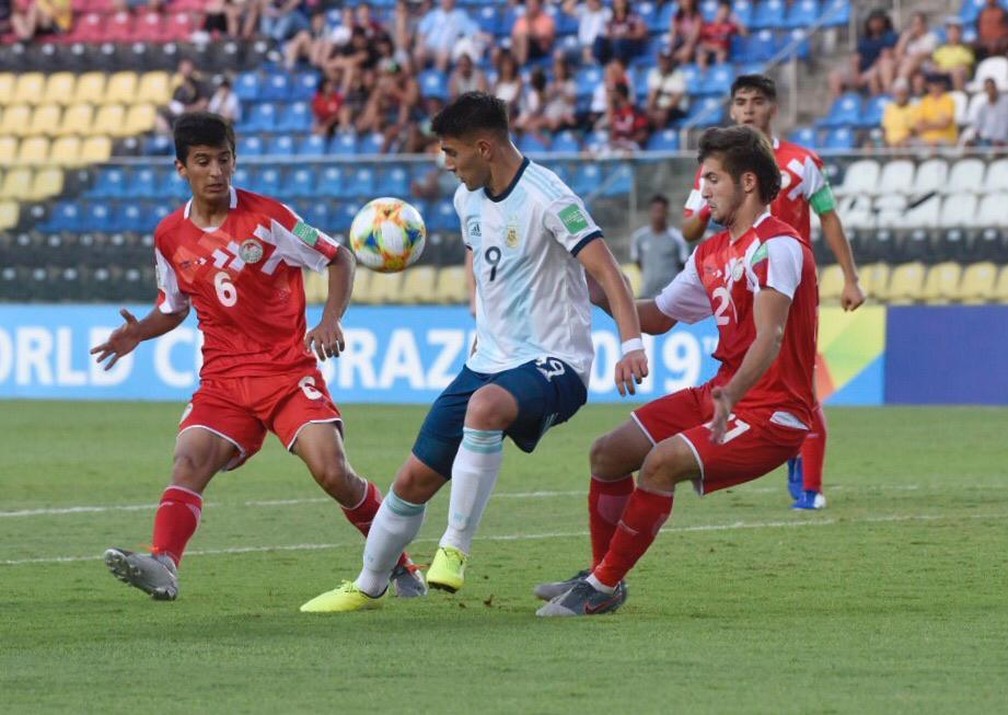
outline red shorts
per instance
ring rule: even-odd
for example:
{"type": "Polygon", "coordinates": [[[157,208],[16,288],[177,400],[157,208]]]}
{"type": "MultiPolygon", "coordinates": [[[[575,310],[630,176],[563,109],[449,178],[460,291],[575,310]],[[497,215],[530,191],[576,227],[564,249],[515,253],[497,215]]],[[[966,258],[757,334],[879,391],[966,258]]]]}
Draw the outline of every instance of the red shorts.
{"type": "Polygon", "coordinates": [[[758,416],[743,410],[734,412],[728,422],[728,430],[722,444],[714,444],[710,438],[709,422],[714,415],[709,383],[696,388],[684,389],[651,402],[635,411],[632,416],[652,442],[656,444],[678,434],[688,442],[700,465],[701,479],[694,484],[699,494],[705,494],[753,480],[773,470],[798,453],[808,432],[781,414],[758,416]],[[792,422],[791,426],[780,422],[792,422]]]}
{"type": "Polygon", "coordinates": [[[267,431],[275,433],[289,451],[302,428],[311,423],[341,422],[341,414],[331,399],[321,373],[316,369],[303,375],[293,374],[273,376],[226,378],[211,378],[203,381],[184,411],[178,433],[197,427],[206,429],[233,443],[240,454],[225,467],[225,471],[237,468],[261,448],[267,431]]]}

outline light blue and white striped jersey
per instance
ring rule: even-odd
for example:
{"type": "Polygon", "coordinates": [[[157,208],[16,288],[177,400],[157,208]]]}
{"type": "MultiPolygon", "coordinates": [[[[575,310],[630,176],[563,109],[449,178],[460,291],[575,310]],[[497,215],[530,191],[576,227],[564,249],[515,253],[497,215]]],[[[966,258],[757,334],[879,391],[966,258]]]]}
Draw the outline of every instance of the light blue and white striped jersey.
{"type": "Polygon", "coordinates": [[[497,373],[541,357],[557,357],[571,365],[587,386],[594,352],[590,334],[591,310],[584,270],[576,256],[589,242],[603,235],[580,199],[553,172],[525,158],[512,184],[499,196],[491,196],[485,188],[472,191],[460,184],[453,201],[461,222],[463,239],[473,253],[477,295],[476,306],[477,348],[466,363],[471,370],[482,373],[497,373]]]}

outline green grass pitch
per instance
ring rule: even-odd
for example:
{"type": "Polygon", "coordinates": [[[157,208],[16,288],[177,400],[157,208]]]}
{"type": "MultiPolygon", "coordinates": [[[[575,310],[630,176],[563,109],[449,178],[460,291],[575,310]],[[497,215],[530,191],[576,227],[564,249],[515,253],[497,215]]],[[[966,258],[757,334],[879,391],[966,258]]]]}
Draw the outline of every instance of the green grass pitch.
{"type": "MultiPolygon", "coordinates": [[[[549,435],[531,457],[511,448],[474,552],[465,589],[454,596],[436,592],[419,602],[388,599],[379,611],[326,617],[298,613],[299,604],[358,572],[362,541],[296,460],[274,441],[244,468],[218,477],[207,491],[203,522],[183,563],[180,600],[158,604],[111,578],[99,558],[105,546],[142,547],[149,539],[154,505],[167,480],[180,404],[4,402],[0,415],[0,712],[315,713],[329,712],[450,713],[995,713],[1008,708],[1008,494],[1003,442],[1008,410],[969,408],[831,409],[826,511],[791,513],[782,472],[701,500],[683,488],[666,529],[630,577],[630,600],[618,614],[590,619],[536,620],[532,585],[568,575],[586,564],[588,550],[586,511],[587,451],[592,439],[625,419],[628,406],[591,406],[549,435]]],[[[423,416],[424,408],[346,406],[348,452],[355,467],[386,489],[423,416]]],[[[446,489],[433,502],[413,555],[427,563],[445,524],[446,489]]]]}

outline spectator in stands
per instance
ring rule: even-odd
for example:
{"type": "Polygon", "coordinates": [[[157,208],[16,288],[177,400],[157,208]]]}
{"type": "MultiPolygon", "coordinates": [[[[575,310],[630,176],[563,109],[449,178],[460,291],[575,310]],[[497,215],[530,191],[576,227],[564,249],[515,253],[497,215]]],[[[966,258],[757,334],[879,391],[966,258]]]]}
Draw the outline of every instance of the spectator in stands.
{"type": "Polygon", "coordinates": [[[520,67],[524,65],[531,60],[537,60],[549,56],[552,51],[556,35],[556,26],[553,17],[543,9],[543,0],[525,0],[525,11],[515,22],[511,32],[512,52],[520,67]]]}
{"type": "Polygon", "coordinates": [[[698,6],[697,0],[682,0],[671,21],[668,46],[672,49],[677,64],[688,64],[694,62],[704,20],[698,6]]]}
{"type": "Polygon", "coordinates": [[[950,78],[953,88],[957,90],[963,90],[972,73],[975,62],[975,56],[972,48],[962,42],[962,23],[959,18],[953,16],[946,19],[946,41],[934,51],[927,70],[944,74],[950,78]]]}
{"type": "Polygon", "coordinates": [[[5,35],[12,32],[11,21],[12,9],[11,4],[11,0],[0,0],[0,36],[5,35]]]}
{"type": "Polygon", "coordinates": [[[718,6],[715,16],[711,22],[704,22],[701,28],[700,37],[696,53],[696,61],[701,70],[705,70],[709,63],[712,56],[717,64],[724,64],[729,58],[732,38],[736,35],[747,36],[748,30],[733,11],[730,0],[719,0],[718,6]]]}
{"type": "Polygon", "coordinates": [[[368,83],[365,74],[370,72],[377,64],[379,57],[377,44],[369,42],[363,28],[355,26],[351,30],[350,39],[346,44],[339,46],[325,64],[325,72],[334,78],[339,78],[343,87],[345,96],[347,87],[368,83]]]}
{"type": "Polygon", "coordinates": [[[987,100],[978,105],[969,127],[964,134],[965,143],[972,146],[1001,147],[1008,145],[1008,95],[1001,94],[994,79],[989,77],[984,82],[983,88],[987,100]]]}
{"type": "Polygon", "coordinates": [[[976,25],[977,37],[974,46],[977,57],[981,59],[990,56],[1004,55],[1008,48],[1008,11],[1000,4],[999,0],[986,0],[986,4],[979,12],[976,25]]]}
{"type": "Polygon", "coordinates": [[[650,70],[647,77],[647,86],[648,92],[645,111],[652,127],[656,129],[662,129],[674,121],[685,117],[689,103],[685,75],[677,66],[671,49],[666,47],[659,52],[657,66],[650,70]]]}
{"type": "Polygon", "coordinates": [[[187,58],[183,58],[178,62],[177,75],[177,85],[169,104],[159,109],[155,118],[155,127],[158,132],[168,135],[172,133],[172,128],[178,117],[187,112],[206,110],[210,96],[210,90],[202,77],[196,70],[194,62],[187,58]]]}
{"type": "Polygon", "coordinates": [[[632,234],[630,245],[630,258],[642,272],[642,285],[637,298],[654,298],[681,272],[689,258],[691,250],[681,231],[669,225],[669,199],[661,194],[655,194],[650,202],[649,224],[638,229],[632,234]]]}
{"type": "Polygon", "coordinates": [[[513,125],[515,130],[531,134],[543,144],[548,146],[551,142],[550,138],[545,135],[546,123],[545,111],[547,102],[546,94],[547,80],[545,73],[541,68],[536,68],[532,72],[519,104],[518,116],[513,125]]]}
{"type": "Polygon", "coordinates": [[[506,51],[498,53],[496,65],[498,76],[493,88],[493,94],[502,100],[508,105],[509,111],[512,115],[516,115],[523,88],[523,84],[515,57],[506,51]]]}
{"type": "Polygon", "coordinates": [[[554,58],[553,71],[553,76],[546,88],[546,106],[544,112],[547,128],[552,132],[573,128],[577,125],[577,89],[568,58],[561,53],[557,53],[554,58]]]}
{"type": "Polygon", "coordinates": [[[396,58],[405,64],[413,55],[414,39],[419,21],[412,11],[408,0],[396,0],[392,23],[392,34],[396,58]]]}
{"type": "Polygon", "coordinates": [[[479,27],[466,11],[456,6],[456,0],[440,0],[439,6],[428,11],[421,20],[416,31],[414,58],[417,68],[423,68],[432,62],[437,69],[446,71],[452,59],[452,52],[461,39],[479,34],[479,27]]]}
{"type": "Polygon", "coordinates": [[[242,109],[240,101],[233,89],[230,80],[225,77],[219,83],[207,106],[207,110],[220,116],[232,125],[240,122],[242,109]]]}
{"type": "Polygon", "coordinates": [[[609,129],[609,149],[613,151],[634,152],[639,150],[647,141],[649,134],[648,120],[645,114],[633,104],[630,98],[629,87],[625,84],[618,84],[610,94],[610,103],[608,123],[609,129]]]}
{"type": "Polygon", "coordinates": [[[378,77],[361,117],[357,121],[356,127],[359,132],[374,132],[383,134],[382,153],[388,153],[392,148],[406,145],[411,132],[411,125],[419,121],[420,92],[417,80],[393,59],[390,55],[379,62],[378,77]]]}
{"type": "Polygon", "coordinates": [[[284,65],[290,71],[294,69],[298,61],[303,59],[315,67],[321,67],[328,58],[331,50],[330,36],[331,32],[327,24],[325,12],[317,8],[312,14],[309,27],[300,31],[289,40],[284,47],[284,65]]]}
{"type": "Polygon", "coordinates": [[[955,102],[947,88],[947,76],[939,74],[931,74],[926,77],[927,93],[918,103],[916,109],[916,134],[922,144],[930,146],[954,146],[958,138],[958,128],[955,120],[956,108],[955,102]]]}
{"type": "Polygon", "coordinates": [[[336,81],[323,75],[320,78],[316,92],[312,100],[313,125],[312,130],[314,134],[326,137],[332,136],[336,127],[340,124],[344,97],[336,81]]]}
{"type": "Polygon", "coordinates": [[[474,91],[486,92],[489,88],[485,73],[477,67],[469,54],[462,54],[458,59],[449,79],[448,86],[449,99],[453,100],[463,93],[474,91]]]}
{"type": "Polygon", "coordinates": [[[435,137],[424,146],[424,153],[433,157],[432,167],[419,178],[413,180],[410,185],[411,195],[417,198],[427,200],[435,200],[447,196],[452,196],[460,183],[454,173],[447,171],[445,167],[445,158],[441,148],[440,140],[435,137]]]}
{"type": "Polygon", "coordinates": [[[366,2],[362,2],[357,4],[354,10],[354,15],[355,25],[363,29],[367,38],[371,41],[376,41],[380,38],[387,38],[391,39],[389,34],[385,27],[374,15],[370,4],[366,2]]]}
{"type": "Polygon", "coordinates": [[[914,141],[916,130],[916,106],[909,101],[911,96],[909,80],[903,78],[897,78],[892,85],[893,100],[886,105],[883,113],[882,124],[885,145],[891,148],[899,148],[911,145],[914,141]]]}
{"type": "Polygon", "coordinates": [[[264,0],[260,12],[260,30],[261,34],[281,45],[301,31],[310,28],[309,20],[306,14],[307,0],[264,0]]]}
{"type": "Polygon", "coordinates": [[[939,45],[939,40],[936,34],[929,29],[926,13],[916,11],[911,18],[910,25],[901,35],[892,55],[886,54],[879,60],[880,81],[883,92],[891,93],[895,78],[902,78],[910,82],[939,45]]]}
{"type": "Polygon", "coordinates": [[[593,51],[596,39],[604,33],[607,24],[612,14],[611,9],[603,4],[601,0],[588,0],[579,3],[575,0],[564,0],[563,9],[565,13],[578,19],[578,43],[581,50],[580,63],[585,64],[591,64],[595,61],[593,51]]]}
{"type": "Polygon", "coordinates": [[[199,31],[205,38],[215,38],[223,36],[237,38],[241,36],[242,14],[245,9],[245,3],[230,2],[226,0],[207,0],[203,13],[203,18],[199,31]]]}
{"type": "Polygon", "coordinates": [[[618,86],[626,86],[631,102],[635,99],[626,66],[620,58],[613,58],[605,67],[603,75],[603,82],[595,87],[590,104],[588,121],[596,129],[603,129],[608,127],[613,93],[618,86]]]}
{"type": "Polygon", "coordinates": [[[68,32],[71,28],[73,23],[73,11],[70,0],[13,0],[10,18],[10,26],[19,41],[28,41],[39,36],[55,35],[68,32]]]}
{"type": "Polygon", "coordinates": [[[641,17],[633,11],[629,0],[614,0],[611,15],[602,34],[595,38],[593,53],[597,61],[604,66],[613,56],[620,59],[628,65],[632,59],[641,53],[648,36],[647,26],[641,17]]]}
{"type": "Polygon", "coordinates": [[[885,11],[877,9],[871,12],[865,21],[862,35],[857,44],[857,52],[851,56],[847,67],[834,70],[829,74],[829,87],[834,98],[838,97],[847,89],[859,90],[865,88],[873,95],[880,94],[883,90],[880,69],[891,61],[893,51],[899,40],[889,16],[885,11]]]}

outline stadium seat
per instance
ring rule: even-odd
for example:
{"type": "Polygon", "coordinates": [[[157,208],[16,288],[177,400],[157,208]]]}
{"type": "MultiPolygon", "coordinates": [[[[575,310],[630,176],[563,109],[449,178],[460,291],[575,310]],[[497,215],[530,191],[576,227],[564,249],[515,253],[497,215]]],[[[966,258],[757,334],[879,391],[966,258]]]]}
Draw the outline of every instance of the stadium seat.
{"type": "Polygon", "coordinates": [[[839,300],[844,284],[844,280],[842,268],[837,263],[820,268],[818,283],[820,300],[821,303],[832,302],[839,300]]]}
{"type": "Polygon", "coordinates": [[[237,75],[234,84],[234,92],[241,102],[246,103],[259,100],[260,82],[260,75],[256,72],[244,72],[237,75]]]}
{"type": "Polygon", "coordinates": [[[257,168],[261,169],[252,176],[252,190],[259,193],[271,196],[276,196],[280,194],[281,190],[281,175],[279,170],[269,166],[257,168]]]}
{"type": "Polygon", "coordinates": [[[988,302],[992,297],[998,273],[997,265],[989,261],[984,261],[967,266],[962,274],[956,299],[960,302],[968,304],[978,304],[988,302]]]}
{"type": "Polygon", "coordinates": [[[72,104],[64,110],[59,127],[51,134],[58,137],[76,135],[88,135],[92,133],[94,110],[91,104],[85,103],[72,104]]]}
{"type": "Polygon", "coordinates": [[[24,104],[9,106],[4,109],[2,119],[0,119],[0,135],[12,137],[17,137],[24,136],[30,127],[31,123],[32,108],[28,105],[24,104]]]}
{"type": "Polygon", "coordinates": [[[8,230],[16,227],[19,220],[19,204],[15,201],[0,201],[0,230],[8,230]]]}
{"type": "Polygon", "coordinates": [[[102,72],[87,72],[78,76],[75,86],[73,96],[65,103],[72,104],[79,104],[83,103],[98,104],[103,101],[107,75],[102,72]]]}
{"type": "Polygon", "coordinates": [[[133,101],[137,103],[151,103],[157,105],[166,104],[170,101],[172,93],[171,78],[167,71],[153,71],[143,74],[140,78],[136,95],[133,101]]]}
{"type": "Polygon", "coordinates": [[[902,159],[896,159],[888,162],[883,166],[875,192],[881,194],[892,193],[907,193],[911,191],[914,183],[914,164],[910,160],[902,159]]]}
{"type": "Polygon", "coordinates": [[[809,148],[817,148],[819,145],[816,129],[809,127],[799,127],[789,133],[788,140],[796,144],[809,148]]]}
{"type": "Polygon", "coordinates": [[[331,154],[338,156],[352,156],[357,154],[358,139],[355,133],[351,132],[337,132],[333,137],[329,145],[331,154]]]}
{"type": "Polygon", "coordinates": [[[43,95],[45,89],[46,77],[42,72],[28,72],[17,76],[12,94],[9,100],[8,104],[35,104],[43,95]]]}
{"type": "Polygon", "coordinates": [[[10,103],[14,92],[16,80],[16,75],[11,72],[0,72],[0,107],[4,107],[10,103]]]}
{"type": "Polygon", "coordinates": [[[377,182],[381,188],[381,192],[387,195],[408,199],[410,192],[409,172],[405,166],[399,165],[391,165],[389,166],[383,166],[379,171],[379,176],[377,182]]]}
{"type": "Polygon", "coordinates": [[[156,110],[153,104],[145,103],[132,105],[128,110],[119,136],[132,136],[145,133],[154,129],[155,125],[156,110]]]}
{"type": "Polygon", "coordinates": [[[77,78],[76,74],[69,72],[57,72],[50,75],[49,76],[42,96],[36,100],[42,104],[55,104],[64,105],[69,103],[73,100],[77,78]]]}
{"type": "Polygon", "coordinates": [[[133,102],[137,92],[138,78],[136,73],[131,71],[121,71],[111,75],[107,81],[103,103],[106,104],[129,104],[133,102]]]}
{"type": "Polygon", "coordinates": [[[79,157],[79,161],[87,164],[107,162],[111,156],[112,150],[112,142],[110,138],[106,136],[93,136],[87,138],[82,142],[79,157]]]}
{"type": "Polygon", "coordinates": [[[80,164],[81,140],[77,135],[57,137],[52,144],[50,150],[50,160],[58,165],[71,167],[80,164]]]}
{"type": "Polygon", "coordinates": [[[888,95],[879,95],[866,99],[863,105],[862,112],[856,125],[864,129],[873,129],[881,126],[885,108],[892,100],[888,95]]]}
{"type": "Polygon", "coordinates": [[[62,193],[64,186],[64,174],[62,170],[58,168],[48,167],[36,171],[33,181],[30,199],[34,201],[40,201],[56,197],[62,193]]]}
{"type": "Polygon", "coordinates": [[[362,135],[358,138],[357,151],[360,154],[375,156],[382,154],[385,142],[384,135],[379,132],[369,132],[362,135]]]}
{"type": "Polygon", "coordinates": [[[890,272],[890,267],[888,263],[880,262],[860,266],[859,271],[859,275],[862,286],[869,298],[883,301],[888,298],[888,287],[890,272]]]}
{"type": "Polygon", "coordinates": [[[991,296],[992,300],[1001,303],[1008,303],[1008,265],[1003,265],[1000,269],[997,280],[992,291],[991,296]]]}
{"type": "Polygon", "coordinates": [[[342,167],[338,166],[325,166],[318,177],[317,190],[317,195],[332,198],[340,197],[344,195],[343,179],[344,171],[342,167]]]}
{"type": "Polygon", "coordinates": [[[706,97],[692,102],[683,123],[692,126],[702,127],[719,125],[724,122],[725,114],[725,99],[721,97],[706,97]]]}
{"type": "Polygon", "coordinates": [[[50,141],[47,137],[29,137],[22,140],[18,148],[18,154],[14,163],[24,165],[38,165],[46,163],[49,159],[50,141]]]}
{"type": "MultiPolygon", "coordinates": [[[[732,4],[732,10],[742,24],[748,28],[752,26],[752,22],[754,10],[754,1],[746,0],[735,0],[732,4]]],[[[659,29],[663,31],[668,29],[669,25],[667,24],[659,29]]]]}
{"type": "Polygon", "coordinates": [[[922,291],[922,300],[932,304],[940,304],[954,301],[959,296],[959,286],[962,275],[962,268],[957,262],[947,261],[932,266],[928,271],[922,291]]]}
{"type": "Polygon", "coordinates": [[[974,225],[984,227],[982,226],[1003,227],[1008,226],[1008,193],[997,192],[984,196],[977,211],[974,225]]]}
{"type": "Polygon", "coordinates": [[[437,302],[436,289],[437,269],[432,266],[422,265],[409,268],[405,270],[399,297],[401,302],[408,304],[412,303],[429,304],[437,302]]]}
{"type": "Polygon", "coordinates": [[[967,86],[967,90],[971,92],[981,92],[986,79],[990,78],[994,80],[1000,91],[1008,91],[1008,58],[1001,56],[987,57],[977,65],[973,79],[967,86]]]}
{"type": "Polygon", "coordinates": [[[757,30],[770,29],[776,29],[785,26],[786,12],[786,3],[782,0],[764,0],[758,3],[753,13],[751,29],[757,30]]]}
{"type": "Polygon", "coordinates": [[[303,101],[297,101],[289,104],[284,110],[279,113],[276,129],[277,131],[295,133],[307,132],[311,130],[313,119],[311,110],[309,104],[303,101]]]}
{"type": "Polygon", "coordinates": [[[99,170],[94,184],[86,194],[90,197],[105,199],[121,199],[127,195],[127,187],[131,183],[126,170],[119,167],[104,167],[99,170]]]}
{"type": "Polygon", "coordinates": [[[435,288],[435,298],[438,303],[447,304],[468,304],[469,298],[464,266],[459,265],[441,267],[438,272],[435,288]]]}
{"type": "Polygon", "coordinates": [[[290,76],[284,73],[273,73],[266,76],[260,88],[259,99],[264,101],[275,102],[288,102],[291,92],[291,81],[290,76]]]}
{"type": "Polygon", "coordinates": [[[119,104],[106,104],[98,108],[93,124],[93,129],[97,135],[105,134],[112,137],[124,136],[124,132],[126,116],[126,110],[124,106],[119,104]]]}
{"type": "Polygon", "coordinates": [[[852,0],[823,0],[821,11],[821,15],[825,27],[845,27],[849,25],[850,21],[852,0]]]}
{"type": "Polygon", "coordinates": [[[302,166],[294,169],[290,174],[284,184],[284,189],[285,195],[296,198],[304,198],[315,196],[315,172],[310,168],[302,166]]]}
{"type": "Polygon", "coordinates": [[[977,158],[965,158],[957,161],[950,169],[947,180],[941,189],[944,193],[961,192],[965,191],[977,193],[982,193],[985,189],[984,179],[986,167],[984,162],[977,158]]]}
{"type": "Polygon", "coordinates": [[[401,302],[401,291],[403,280],[403,273],[382,273],[372,272],[369,283],[367,294],[372,304],[388,304],[401,302]]]}
{"type": "Polygon", "coordinates": [[[369,166],[359,166],[353,173],[351,180],[351,184],[354,194],[361,197],[371,198],[375,190],[375,170],[369,166]]]}
{"type": "Polygon", "coordinates": [[[818,20],[820,13],[819,3],[818,0],[794,0],[787,11],[783,26],[789,28],[801,28],[809,26],[818,20]]]}
{"type": "Polygon", "coordinates": [[[847,126],[838,126],[826,131],[821,146],[824,150],[843,151],[854,149],[856,142],[856,137],[853,129],[847,126]]]}
{"type": "Polygon", "coordinates": [[[158,176],[159,172],[153,168],[145,166],[139,167],[134,170],[130,179],[124,189],[124,195],[129,198],[152,199],[156,198],[159,192],[158,187],[160,182],[158,176]]]}
{"type": "Polygon", "coordinates": [[[425,220],[428,226],[428,230],[434,232],[444,232],[456,230],[460,224],[458,218],[452,199],[443,199],[432,204],[426,213],[425,220]]]}
{"type": "Polygon", "coordinates": [[[265,156],[275,157],[281,160],[293,156],[295,152],[295,146],[293,137],[288,134],[277,134],[268,137],[264,142],[263,152],[265,156]]]}
{"type": "Polygon", "coordinates": [[[983,191],[987,192],[1002,191],[1008,191],[1008,159],[1003,158],[992,161],[988,166],[985,177],[983,191]]]}
{"type": "Polygon", "coordinates": [[[310,102],[313,98],[317,90],[319,83],[317,75],[311,72],[302,72],[293,76],[291,91],[291,99],[295,101],[303,101],[310,102]]]}
{"type": "Polygon", "coordinates": [[[862,112],[862,101],[859,94],[852,92],[847,92],[835,100],[826,116],[815,123],[820,127],[838,127],[859,126],[862,112]]]}
{"type": "Polygon", "coordinates": [[[873,159],[860,159],[851,163],[845,171],[843,182],[833,188],[837,196],[850,196],[873,195],[876,191],[881,170],[878,162],[873,159]]]}
{"type": "Polygon", "coordinates": [[[31,191],[34,171],[26,167],[20,167],[9,170],[3,178],[2,186],[0,184],[0,199],[22,201],[30,199],[31,191]]]}
{"type": "Polygon", "coordinates": [[[646,147],[647,151],[658,152],[673,152],[679,150],[679,134],[678,130],[668,128],[654,132],[649,138],[646,147]]]}
{"type": "Polygon", "coordinates": [[[943,202],[937,225],[941,227],[956,227],[976,225],[977,213],[977,198],[974,194],[958,193],[949,195],[943,202]]]}
{"type": "Polygon", "coordinates": [[[898,304],[912,303],[920,300],[925,276],[925,265],[920,262],[907,262],[899,265],[892,271],[888,286],[887,297],[888,302],[898,304]]]}
{"type": "Polygon", "coordinates": [[[528,155],[544,154],[550,152],[550,147],[537,136],[532,133],[527,132],[522,134],[517,143],[517,147],[523,154],[528,155]]]}
{"type": "Polygon", "coordinates": [[[932,158],[921,163],[917,168],[912,189],[911,195],[918,197],[931,192],[941,192],[948,183],[948,164],[944,159],[932,158]]]}
{"type": "Polygon", "coordinates": [[[260,102],[255,104],[247,111],[244,114],[240,129],[243,134],[269,132],[275,131],[277,122],[276,107],[272,102],[260,102]]]}

